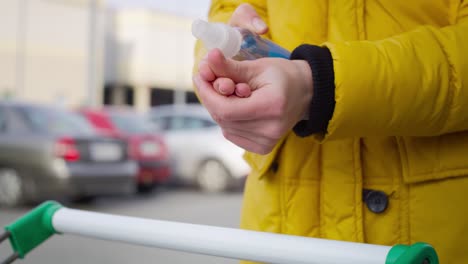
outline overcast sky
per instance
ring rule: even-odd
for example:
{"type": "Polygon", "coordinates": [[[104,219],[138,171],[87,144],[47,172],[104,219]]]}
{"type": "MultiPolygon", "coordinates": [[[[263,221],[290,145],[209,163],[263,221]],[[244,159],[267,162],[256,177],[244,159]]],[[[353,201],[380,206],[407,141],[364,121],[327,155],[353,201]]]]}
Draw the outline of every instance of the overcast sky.
{"type": "Polygon", "coordinates": [[[195,18],[202,17],[206,17],[210,1],[211,0],[105,0],[109,5],[117,8],[134,7],[141,7],[150,8],[162,11],[195,18]]]}

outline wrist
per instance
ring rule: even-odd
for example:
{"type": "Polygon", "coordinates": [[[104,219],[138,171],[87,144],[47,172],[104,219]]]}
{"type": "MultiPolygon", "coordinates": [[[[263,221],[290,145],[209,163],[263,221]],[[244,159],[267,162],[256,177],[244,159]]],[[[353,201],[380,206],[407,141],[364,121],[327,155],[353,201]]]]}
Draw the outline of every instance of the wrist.
{"type": "Polygon", "coordinates": [[[312,71],[307,61],[303,60],[291,60],[295,66],[295,71],[297,74],[296,79],[300,88],[302,92],[304,101],[301,108],[301,112],[300,119],[297,121],[304,120],[308,120],[309,112],[309,108],[313,95],[313,84],[312,71]]]}

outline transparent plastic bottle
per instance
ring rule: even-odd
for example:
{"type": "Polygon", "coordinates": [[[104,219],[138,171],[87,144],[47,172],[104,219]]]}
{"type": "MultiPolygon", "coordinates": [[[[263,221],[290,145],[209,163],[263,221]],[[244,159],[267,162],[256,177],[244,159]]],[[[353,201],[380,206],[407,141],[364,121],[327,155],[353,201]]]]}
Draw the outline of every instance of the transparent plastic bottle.
{"type": "Polygon", "coordinates": [[[192,24],[192,33],[196,38],[201,40],[208,50],[215,48],[220,49],[224,56],[238,60],[251,60],[263,57],[272,57],[289,58],[291,52],[266,39],[262,38],[258,35],[246,29],[235,27],[220,23],[212,23],[197,19],[192,24]]]}

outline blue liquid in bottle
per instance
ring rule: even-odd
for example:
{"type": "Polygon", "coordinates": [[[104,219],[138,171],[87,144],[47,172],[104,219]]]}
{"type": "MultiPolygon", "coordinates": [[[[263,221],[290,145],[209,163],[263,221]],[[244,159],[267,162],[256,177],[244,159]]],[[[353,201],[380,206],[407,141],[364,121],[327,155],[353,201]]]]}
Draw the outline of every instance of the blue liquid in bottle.
{"type": "Polygon", "coordinates": [[[256,34],[246,29],[228,26],[228,25],[220,23],[211,23],[201,20],[195,20],[192,25],[192,32],[195,37],[201,40],[208,49],[218,48],[226,57],[238,60],[252,60],[264,57],[276,57],[288,59],[290,56],[290,52],[271,41],[263,38],[256,34]]]}
{"type": "Polygon", "coordinates": [[[246,29],[238,28],[236,29],[241,33],[242,37],[242,41],[239,52],[232,58],[239,60],[249,60],[256,59],[264,57],[275,57],[289,59],[290,55],[289,51],[285,49],[271,41],[263,38],[256,34],[246,29]]]}

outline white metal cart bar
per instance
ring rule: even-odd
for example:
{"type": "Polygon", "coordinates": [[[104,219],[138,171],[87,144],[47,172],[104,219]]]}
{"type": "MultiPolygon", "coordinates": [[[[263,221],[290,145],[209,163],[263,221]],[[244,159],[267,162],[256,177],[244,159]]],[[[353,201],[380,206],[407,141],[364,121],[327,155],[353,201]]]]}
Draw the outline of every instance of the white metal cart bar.
{"type": "Polygon", "coordinates": [[[55,202],[46,202],[5,228],[3,239],[9,238],[15,253],[2,263],[11,263],[17,258],[23,258],[30,251],[56,233],[76,235],[105,240],[116,241],[144,246],[162,248],[208,255],[270,263],[285,264],[398,264],[422,264],[426,263],[437,264],[438,260],[434,250],[429,244],[417,243],[411,246],[398,245],[394,247],[304,237],[209,226],[139,218],[106,214],[66,208],[55,202]]]}

